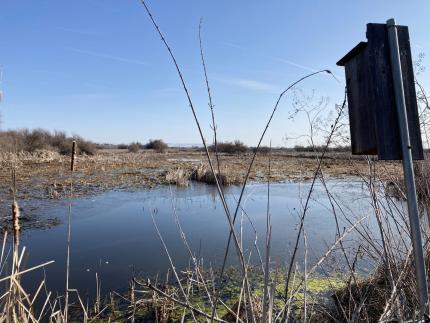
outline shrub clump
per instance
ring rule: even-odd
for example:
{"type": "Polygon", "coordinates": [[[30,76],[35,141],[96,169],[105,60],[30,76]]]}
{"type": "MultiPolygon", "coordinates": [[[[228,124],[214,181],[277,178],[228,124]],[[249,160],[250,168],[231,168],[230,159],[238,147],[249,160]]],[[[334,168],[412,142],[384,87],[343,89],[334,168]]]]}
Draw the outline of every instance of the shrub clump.
{"type": "Polygon", "coordinates": [[[156,151],[161,153],[166,151],[165,150],[169,147],[168,146],[164,141],[160,139],[155,139],[157,140],[151,140],[147,143],[145,144],[144,148],[147,149],[152,149],[156,151]]]}
{"type": "Polygon", "coordinates": [[[134,142],[127,146],[129,152],[134,153],[136,153],[140,151],[143,147],[144,146],[140,143],[138,142],[134,142]]]}
{"type": "Polygon", "coordinates": [[[166,180],[169,184],[174,184],[180,187],[185,187],[189,186],[189,181],[190,177],[189,173],[185,170],[180,168],[176,168],[178,169],[170,170],[165,174],[166,180]]]}
{"type": "MultiPolygon", "coordinates": [[[[271,148],[267,146],[260,146],[258,149],[258,154],[264,155],[268,155],[272,150],[274,148],[271,148]]],[[[252,152],[255,153],[257,152],[257,147],[252,147],[252,152]]]]}
{"type": "MultiPolygon", "coordinates": [[[[215,177],[210,168],[204,164],[200,164],[199,166],[194,169],[191,175],[190,179],[199,182],[205,183],[211,185],[216,184],[215,177]]],[[[228,185],[232,185],[241,183],[241,178],[232,174],[223,173],[221,170],[221,174],[217,174],[217,179],[219,184],[227,186],[228,185]]]]}
{"type": "Polygon", "coordinates": [[[21,130],[12,130],[0,132],[0,150],[7,152],[21,151],[32,152],[43,150],[55,151],[61,154],[70,154],[72,149],[72,143],[75,139],[77,143],[77,153],[80,154],[94,155],[97,151],[96,144],[81,137],[76,135],[69,137],[63,132],[59,131],[55,131],[52,133],[43,129],[36,129],[32,130],[25,129],[21,130]]]}
{"type": "Polygon", "coordinates": [[[209,146],[209,150],[213,152],[218,151],[216,152],[222,153],[233,154],[244,153],[248,151],[250,149],[244,143],[238,140],[233,141],[235,142],[221,142],[217,143],[216,151],[215,149],[215,145],[213,145],[209,146]]]}

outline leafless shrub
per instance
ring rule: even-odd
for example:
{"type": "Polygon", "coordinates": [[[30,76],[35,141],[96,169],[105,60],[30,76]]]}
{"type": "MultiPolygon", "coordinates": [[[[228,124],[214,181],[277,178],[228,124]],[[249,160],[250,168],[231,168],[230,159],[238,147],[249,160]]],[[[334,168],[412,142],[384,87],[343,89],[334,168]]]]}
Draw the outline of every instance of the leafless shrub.
{"type": "Polygon", "coordinates": [[[24,137],[25,135],[24,131],[5,131],[1,132],[0,130],[0,151],[5,152],[25,151],[24,141],[24,137]]]}
{"type": "Polygon", "coordinates": [[[50,148],[51,141],[50,143],[51,136],[49,132],[45,130],[41,129],[36,129],[31,131],[25,130],[24,135],[24,142],[25,150],[31,152],[38,150],[49,148],[50,148]]]}
{"type": "Polygon", "coordinates": [[[164,141],[160,139],[155,139],[157,140],[149,140],[149,142],[143,147],[146,149],[152,149],[156,151],[157,152],[161,153],[165,152],[168,147],[168,146],[164,141]]]}
{"type": "Polygon", "coordinates": [[[127,146],[129,152],[136,153],[140,151],[141,148],[142,150],[143,145],[141,143],[137,142],[134,142],[127,146]]]}
{"type": "Polygon", "coordinates": [[[56,151],[64,155],[69,155],[71,152],[72,142],[77,140],[78,150],[77,152],[81,154],[94,155],[97,150],[96,146],[93,142],[86,140],[79,136],[67,137],[67,135],[63,132],[56,131],[52,133],[43,129],[37,129],[31,130],[25,129],[23,130],[13,130],[2,132],[0,132],[0,151],[9,152],[22,151],[31,152],[35,152],[39,150],[49,150],[56,151]]]}
{"type": "MultiPolygon", "coordinates": [[[[236,140],[233,142],[218,142],[217,145],[217,150],[219,153],[236,154],[243,153],[247,152],[249,148],[242,142],[240,140],[236,140]]],[[[210,145],[212,146],[209,146],[210,151],[215,152],[215,145],[210,145]]]]}
{"type": "MultiPolygon", "coordinates": [[[[77,145],[77,152],[78,154],[95,155],[97,151],[96,146],[93,142],[86,140],[85,140],[81,137],[76,135],[71,138],[72,140],[70,141],[76,141],[77,145]]],[[[72,151],[68,151],[68,154],[72,153],[70,152],[72,151]]]]}

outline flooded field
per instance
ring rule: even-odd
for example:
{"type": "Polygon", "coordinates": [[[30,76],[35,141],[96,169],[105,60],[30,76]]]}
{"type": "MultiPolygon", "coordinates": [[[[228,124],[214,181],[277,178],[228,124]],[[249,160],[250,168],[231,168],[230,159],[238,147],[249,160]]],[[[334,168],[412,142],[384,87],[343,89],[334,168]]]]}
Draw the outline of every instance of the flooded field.
{"type": "MultiPolygon", "coordinates": [[[[96,289],[96,272],[102,282],[102,292],[126,290],[132,273],[145,277],[153,277],[158,274],[164,274],[169,267],[169,262],[155,230],[151,215],[154,217],[177,268],[185,268],[189,263],[190,256],[183,242],[177,224],[178,219],[194,255],[203,258],[205,266],[216,269],[221,265],[228,236],[228,223],[218,196],[215,187],[194,182],[188,187],[164,186],[131,192],[111,191],[94,196],[73,199],[71,211],[71,263],[70,286],[79,290],[81,294],[93,294],[96,289]]],[[[68,201],[45,200],[39,203],[37,211],[44,217],[60,224],[44,229],[31,229],[21,232],[21,246],[28,246],[26,262],[26,268],[54,259],[55,263],[46,267],[47,286],[50,290],[63,292],[65,284],[67,233],[68,201]]],[[[272,266],[283,266],[288,263],[297,232],[304,201],[310,188],[310,182],[284,182],[270,185],[270,211],[272,222],[272,241],[271,250],[272,266]]],[[[243,249],[248,253],[252,251],[251,261],[255,265],[260,265],[260,258],[255,247],[255,241],[264,258],[267,203],[267,184],[258,183],[247,187],[236,224],[238,236],[243,238],[243,249]]],[[[309,266],[316,262],[336,239],[337,228],[332,207],[322,183],[317,183],[313,191],[304,227],[307,239],[307,259],[309,266]]],[[[342,232],[358,219],[370,213],[371,204],[368,193],[362,183],[353,179],[345,180],[329,180],[326,185],[336,202],[335,210],[338,214],[339,227],[342,232]]],[[[224,188],[232,214],[241,189],[237,185],[224,188]]],[[[335,253],[327,263],[326,271],[342,271],[345,267],[339,254],[335,253]]],[[[24,284],[35,286],[34,282],[43,279],[44,273],[40,269],[23,277],[24,284]]],[[[377,227],[373,216],[360,223],[376,233],[377,227]]],[[[372,269],[366,262],[358,260],[357,267],[363,274],[372,269]]],[[[345,247],[357,248],[353,232],[345,242],[345,247]]],[[[304,259],[304,246],[301,240],[297,260],[301,267],[304,259]]],[[[237,258],[233,243],[230,251],[229,264],[234,264],[237,258]]],[[[27,212],[33,202],[27,201],[23,206],[23,213],[27,212]]]]}

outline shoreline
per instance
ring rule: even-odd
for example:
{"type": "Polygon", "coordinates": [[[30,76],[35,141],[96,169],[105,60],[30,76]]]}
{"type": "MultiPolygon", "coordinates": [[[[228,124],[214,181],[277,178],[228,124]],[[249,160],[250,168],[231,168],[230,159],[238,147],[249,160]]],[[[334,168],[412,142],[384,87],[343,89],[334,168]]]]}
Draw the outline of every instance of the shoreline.
{"type": "MultiPolygon", "coordinates": [[[[76,161],[76,170],[73,176],[73,186],[74,196],[89,196],[114,189],[127,190],[151,188],[161,185],[174,184],[180,186],[187,186],[189,182],[194,180],[211,184],[211,178],[207,179],[208,166],[206,157],[202,152],[192,149],[172,149],[165,153],[157,153],[150,150],[134,153],[118,150],[103,150],[93,156],[77,156],[76,161]],[[200,170],[203,176],[195,177],[200,170]]],[[[17,195],[18,200],[29,199],[61,199],[68,198],[68,193],[72,179],[69,169],[70,157],[57,154],[53,152],[42,151],[31,154],[25,153],[16,155],[17,195]]],[[[289,181],[304,181],[312,179],[317,163],[316,154],[305,156],[299,153],[295,156],[291,153],[275,152],[270,156],[271,170],[270,181],[274,183],[289,181]]],[[[340,179],[357,176],[368,173],[368,165],[364,159],[350,158],[343,153],[330,153],[323,163],[321,171],[327,177],[340,179]]],[[[236,155],[220,154],[221,172],[225,178],[225,185],[242,184],[252,155],[248,153],[236,155]]],[[[11,199],[11,183],[12,155],[9,155],[9,162],[3,155],[0,172],[0,203],[11,199]]],[[[249,182],[268,182],[268,156],[260,155],[256,159],[249,177],[249,182]]],[[[378,176],[386,179],[401,174],[401,165],[397,163],[384,163],[383,171],[378,176]]]]}
{"type": "MultiPolygon", "coordinates": [[[[151,150],[143,150],[137,153],[130,153],[124,150],[102,150],[94,156],[81,155],[76,158],[76,171],[72,175],[70,171],[70,157],[49,151],[40,151],[33,153],[4,154],[0,156],[0,211],[2,215],[0,225],[7,230],[10,225],[10,208],[12,201],[11,165],[16,164],[17,182],[17,200],[22,209],[24,223],[23,229],[48,228],[56,225],[62,221],[56,218],[44,218],[40,211],[51,202],[65,203],[70,197],[70,184],[73,183],[73,198],[90,197],[112,191],[136,191],[155,188],[166,185],[176,185],[184,188],[195,182],[213,186],[214,179],[208,168],[205,153],[195,149],[170,149],[164,153],[158,153],[151,150]]],[[[309,153],[296,153],[275,151],[270,157],[271,171],[270,180],[271,184],[290,182],[306,182],[312,179],[317,165],[317,155],[309,153]]],[[[353,180],[369,171],[367,161],[344,153],[329,153],[322,166],[321,170],[325,177],[330,179],[353,180]]],[[[228,186],[242,185],[252,154],[219,154],[222,176],[221,180],[228,186]]],[[[268,183],[268,156],[263,154],[257,156],[247,184],[268,183]]],[[[380,167],[378,176],[387,180],[401,174],[400,163],[385,163],[380,167]]]]}

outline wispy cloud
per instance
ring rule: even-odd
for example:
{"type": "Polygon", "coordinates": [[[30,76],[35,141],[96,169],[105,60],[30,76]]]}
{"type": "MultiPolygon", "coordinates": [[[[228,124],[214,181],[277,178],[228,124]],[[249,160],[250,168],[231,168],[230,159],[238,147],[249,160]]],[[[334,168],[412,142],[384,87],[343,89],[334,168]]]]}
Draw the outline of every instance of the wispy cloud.
{"type": "Polygon", "coordinates": [[[111,100],[113,96],[112,93],[108,92],[93,92],[89,91],[91,92],[81,92],[71,93],[59,96],[60,100],[70,100],[82,102],[96,101],[111,100]]]}
{"type": "Polygon", "coordinates": [[[162,88],[155,90],[153,93],[154,96],[159,97],[163,97],[167,96],[176,95],[179,93],[181,93],[181,89],[179,88],[162,88]]]}
{"type": "Polygon", "coordinates": [[[67,28],[63,27],[57,27],[57,30],[69,33],[73,33],[82,35],[91,36],[100,36],[101,34],[101,33],[96,31],[84,29],[67,28]]]}
{"type": "Polygon", "coordinates": [[[88,55],[90,56],[108,59],[120,62],[132,64],[143,65],[147,65],[147,63],[143,61],[135,59],[118,56],[111,55],[103,53],[85,50],[74,48],[66,48],[68,49],[75,52],[88,55]]]}
{"type": "Polygon", "coordinates": [[[219,43],[225,46],[237,49],[245,49],[241,46],[233,43],[227,42],[223,42],[225,41],[219,43]]]}
{"type": "MultiPolygon", "coordinates": [[[[308,66],[297,63],[296,62],[277,57],[270,57],[268,56],[266,57],[289,65],[294,66],[303,70],[305,70],[313,73],[322,70],[327,68],[322,68],[318,69],[308,66]]],[[[343,75],[339,75],[333,71],[331,71],[332,73],[331,75],[326,73],[319,74],[324,77],[333,77],[333,75],[335,79],[339,81],[339,79],[343,80],[345,79],[343,75]]]]}
{"type": "Polygon", "coordinates": [[[213,78],[216,80],[225,84],[231,85],[234,86],[239,87],[246,90],[263,92],[273,94],[278,94],[281,90],[276,86],[272,84],[252,79],[247,79],[239,78],[241,79],[233,78],[229,79],[225,78],[213,78]]]}
{"type": "Polygon", "coordinates": [[[278,88],[268,83],[255,80],[247,79],[240,79],[235,81],[235,84],[240,87],[251,90],[255,90],[264,92],[268,92],[272,93],[274,92],[279,93],[278,88]]]}
{"type": "MultiPolygon", "coordinates": [[[[318,70],[317,69],[289,60],[281,58],[271,56],[263,55],[258,55],[263,58],[272,60],[285,63],[298,68],[308,71],[312,72],[316,72],[318,70]]],[[[235,49],[242,50],[246,50],[248,49],[238,44],[227,42],[220,42],[222,45],[230,47],[235,49]]]]}
{"type": "Polygon", "coordinates": [[[316,72],[318,70],[311,67],[300,64],[292,61],[280,58],[275,57],[271,57],[271,58],[280,62],[282,62],[301,69],[312,72],[316,72]]]}

